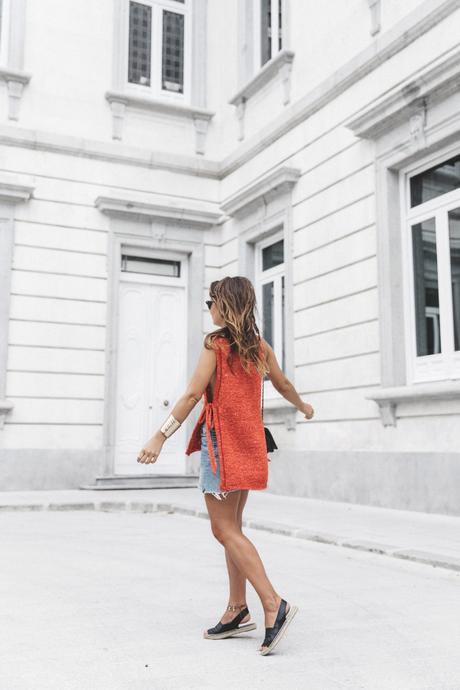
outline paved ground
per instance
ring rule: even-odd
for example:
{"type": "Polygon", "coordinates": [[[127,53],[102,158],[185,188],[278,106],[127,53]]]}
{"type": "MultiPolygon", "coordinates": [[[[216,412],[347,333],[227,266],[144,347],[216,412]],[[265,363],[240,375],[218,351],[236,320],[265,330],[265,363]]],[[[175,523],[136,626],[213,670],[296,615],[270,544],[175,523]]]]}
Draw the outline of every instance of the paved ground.
{"type": "MultiPolygon", "coordinates": [[[[387,556],[407,559],[460,571],[460,517],[380,508],[343,503],[275,495],[265,491],[251,491],[245,510],[246,525],[266,531],[284,534],[303,539],[326,542],[338,546],[379,552],[387,556]]],[[[97,491],[85,490],[0,492],[0,511],[39,509],[68,509],[85,508],[115,510],[153,510],[166,505],[174,512],[207,518],[203,497],[197,488],[180,489],[97,491]]]]}
{"type": "Polygon", "coordinates": [[[247,528],[246,532],[259,549],[269,575],[281,595],[301,607],[290,628],[273,655],[262,657],[256,652],[263,635],[263,615],[254,590],[248,585],[248,603],[258,628],[243,637],[218,641],[202,639],[202,630],[218,621],[228,598],[223,548],[211,535],[209,521],[175,513],[154,513],[46,510],[10,511],[0,514],[0,610],[0,687],[4,690],[186,690],[209,688],[245,688],[323,690],[460,690],[460,572],[375,554],[247,528]]]}

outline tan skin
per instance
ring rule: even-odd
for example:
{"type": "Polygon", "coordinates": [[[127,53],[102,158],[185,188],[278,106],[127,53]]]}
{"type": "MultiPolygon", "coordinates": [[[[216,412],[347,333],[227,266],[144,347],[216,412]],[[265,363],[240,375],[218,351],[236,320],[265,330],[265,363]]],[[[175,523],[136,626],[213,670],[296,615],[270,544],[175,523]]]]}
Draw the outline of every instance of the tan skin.
{"type": "MultiPolygon", "coordinates": [[[[229,604],[241,606],[246,603],[246,580],[250,581],[260,598],[265,613],[265,627],[273,627],[282,597],[276,592],[267,576],[261,559],[254,545],[242,532],[242,515],[248,496],[248,489],[229,492],[224,500],[218,500],[211,494],[204,494],[213,535],[224,546],[229,580],[229,604]]],[[[183,423],[209,386],[210,400],[214,391],[216,360],[215,351],[206,349],[203,345],[195,371],[184,393],[178,400],[171,413],[179,422],[183,423]]],[[[314,412],[313,407],[301,399],[292,384],[281,370],[271,346],[263,339],[267,354],[268,376],[276,390],[299,410],[308,419],[312,419],[314,412]]],[[[156,462],[166,438],[161,431],[157,431],[145,445],[138,456],[138,462],[145,463],[156,462]]],[[[225,324],[213,301],[210,311],[213,323],[222,328],[225,324]]],[[[227,623],[237,615],[238,611],[226,611],[220,619],[222,623],[227,623]]],[[[243,619],[244,623],[250,620],[250,613],[243,619]]],[[[291,608],[288,602],[286,611],[291,608]]]]}

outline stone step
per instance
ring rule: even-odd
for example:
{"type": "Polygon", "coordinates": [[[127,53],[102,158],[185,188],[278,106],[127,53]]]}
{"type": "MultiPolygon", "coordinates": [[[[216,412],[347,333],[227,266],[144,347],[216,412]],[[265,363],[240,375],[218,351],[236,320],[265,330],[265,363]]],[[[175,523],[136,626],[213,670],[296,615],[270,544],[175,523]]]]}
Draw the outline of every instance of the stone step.
{"type": "Polygon", "coordinates": [[[126,489],[179,488],[196,488],[198,485],[198,475],[161,474],[156,475],[150,474],[148,475],[109,475],[95,478],[94,484],[90,485],[80,485],[79,489],[104,490],[126,489]]]}

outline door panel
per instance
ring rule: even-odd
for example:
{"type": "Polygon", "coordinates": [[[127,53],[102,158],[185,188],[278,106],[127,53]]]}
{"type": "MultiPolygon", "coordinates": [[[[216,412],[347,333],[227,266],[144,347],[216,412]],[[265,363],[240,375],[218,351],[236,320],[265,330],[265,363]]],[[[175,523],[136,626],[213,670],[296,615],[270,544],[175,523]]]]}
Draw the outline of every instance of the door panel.
{"type": "Polygon", "coordinates": [[[185,326],[185,288],[176,286],[172,287],[145,283],[132,283],[121,280],[119,290],[119,303],[115,427],[114,472],[118,474],[176,474],[185,472],[185,429],[181,427],[165,443],[157,463],[145,465],[137,462],[137,454],[143,445],[164,422],[178,398],[185,388],[185,355],[186,351],[185,326]]]}

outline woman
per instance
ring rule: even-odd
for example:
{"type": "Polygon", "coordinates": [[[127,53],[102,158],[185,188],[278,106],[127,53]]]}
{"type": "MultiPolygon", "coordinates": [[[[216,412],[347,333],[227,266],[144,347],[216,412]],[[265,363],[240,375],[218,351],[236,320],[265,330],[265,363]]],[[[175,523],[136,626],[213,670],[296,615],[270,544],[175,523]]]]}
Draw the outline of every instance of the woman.
{"type": "Polygon", "coordinates": [[[139,453],[138,461],[142,463],[156,462],[164,442],[184,421],[203,395],[204,404],[186,448],[186,455],[201,448],[201,459],[199,485],[204,495],[213,534],[224,547],[229,579],[229,605],[217,625],[203,633],[207,639],[220,639],[255,629],[256,625],[248,622],[250,617],[246,602],[246,580],[250,581],[260,598],[265,614],[265,637],[259,651],[264,655],[270,653],[281,638],[298,609],[280,596],[271,584],[255,546],[242,532],[242,514],[250,489],[266,489],[268,476],[268,461],[264,429],[260,408],[263,377],[266,373],[276,389],[308,419],[313,417],[313,406],[302,401],[294,387],[280,369],[272,348],[260,335],[255,319],[256,300],[252,284],[247,278],[238,276],[211,282],[208,304],[214,324],[220,328],[206,335],[196,369],[184,394],[178,401],[166,421],[139,453]]]}

